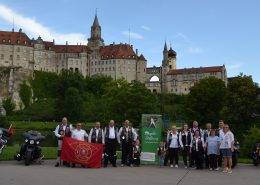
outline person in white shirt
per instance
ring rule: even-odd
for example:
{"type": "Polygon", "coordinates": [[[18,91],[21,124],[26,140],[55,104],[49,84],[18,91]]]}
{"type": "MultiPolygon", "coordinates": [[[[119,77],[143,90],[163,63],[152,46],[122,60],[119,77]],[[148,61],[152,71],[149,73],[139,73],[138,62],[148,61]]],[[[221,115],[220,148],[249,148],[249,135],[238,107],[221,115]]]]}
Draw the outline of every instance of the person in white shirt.
{"type": "Polygon", "coordinates": [[[84,140],[88,139],[88,135],[85,130],[82,129],[82,125],[81,123],[77,123],[76,125],[76,129],[74,129],[73,128],[71,137],[74,139],[81,141],[86,141],[84,140]]]}
{"type": "MultiPolygon", "coordinates": [[[[81,123],[77,123],[76,126],[76,128],[72,130],[72,135],[70,136],[74,139],[81,141],[86,141],[88,139],[88,135],[85,130],[82,129],[82,125],[81,123]]],[[[75,167],[76,164],[74,163],[72,163],[72,168],[75,167]]],[[[84,168],[86,167],[84,165],[80,165],[84,168]]]]}
{"type": "MultiPolygon", "coordinates": [[[[224,125],[224,121],[223,120],[219,120],[219,127],[216,132],[216,137],[217,135],[220,139],[223,134],[224,134],[223,129],[224,125]]],[[[216,163],[218,163],[218,167],[222,167],[222,161],[223,157],[221,153],[222,152],[219,152],[217,158],[218,158],[218,162],[216,163]]]]}
{"type": "MultiPolygon", "coordinates": [[[[72,126],[71,124],[69,125],[66,117],[63,117],[62,120],[61,124],[58,125],[55,129],[54,133],[58,140],[58,146],[57,150],[58,150],[57,154],[57,158],[56,162],[55,167],[57,167],[61,165],[60,163],[61,163],[60,157],[61,153],[62,141],[64,137],[69,137],[71,136],[72,126]]],[[[68,167],[69,167],[69,162],[68,164],[65,160],[63,163],[68,167]]]]}
{"type": "Polygon", "coordinates": [[[125,120],[123,127],[120,128],[118,135],[118,141],[121,145],[122,153],[122,157],[121,166],[127,165],[128,166],[132,166],[133,164],[133,144],[136,140],[138,135],[137,134],[135,130],[136,129],[133,129],[128,120],[125,120]]]}
{"type": "Polygon", "coordinates": [[[179,144],[179,134],[178,134],[176,126],[172,126],[172,130],[171,131],[167,133],[167,139],[169,150],[170,166],[172,169],[173,165],[173,160],[175,160],[175,167],[178,168],[178,164],[179,156],[178,158],[179,144]]]}
{"type": "Polygon", "coordinates": [[[232,168],[232,153],[234,150],[234,136],[232,132],[230,131],[229,126],[228,124],[225,124],[223,128],[223,135],[220,136],[220,150],[222,154],[224,162],[224,167],[223,172],[230,173],[232,173],[231,166],[232,168]]]}
{"type": "Polygon", "coordinates": [[[107,167],[109,160],[113,167],[117,167],[116,162],[117,158],[116,151],[117,142],[118,130],[115,126],[115,124],[114,120],[110,120],[109,125],[105,128],[104,132],[105,142],[104,162],[104,167],[107,167]]]}
{"type": "Polygon", "coordinates": [[[88,142],[93,143],[105,144],[104,133],[102,129],[100,127],[100,122],[96,122],[95,125],[95,127],[91,129],[89,134],[88,141],[88,142]]]}
{"type": "Polygon", "coordinates": [[[189,158],[189,165],[192,166],[191,161],[190,153],[190,149],[192,145],[192,138],[193,138],[192,134],[189,130],[188,128],[188,124],[184,124],[183,126],[183,130],[180,132],[179,137],[179,141],[182,152],[183,159],[185,168],[189,167],[188,166],[187,159],[188,156],[189,158]]]}

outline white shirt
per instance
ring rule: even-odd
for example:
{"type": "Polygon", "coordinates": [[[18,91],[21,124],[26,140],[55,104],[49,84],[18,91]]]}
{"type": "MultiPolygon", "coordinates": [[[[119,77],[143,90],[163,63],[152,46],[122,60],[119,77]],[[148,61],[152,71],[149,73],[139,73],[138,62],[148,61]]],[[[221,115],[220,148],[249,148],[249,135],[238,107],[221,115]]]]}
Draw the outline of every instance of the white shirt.
{"type": "Polygon", "coordinates": [[[176,133],[174,134],[170,132],[168,135],[167,140],[169,141],[170,138],[171,140],[171,142],[169,146],[171,148],[179,148],[178,143],[179,137],[178,139],[178,134],[176,133]]]}
{"type": "Polygon", "coordinates": [[[223,129],[219,128],[219,136],[220,138],[223,137],[224,134],[223,129]]]}
{"type": "MultiPolygon", "coordinates": [[[[97,141],[99,132],[101,129],[102,140],[103,145],[104,143],[104,133],[102,129],[100,128],[96,129],[98,128],[94,129],[96,130],[96,141],[97,141]]],[[[94,130],[93,127],[90,131],[88,138],[88,142],[91,142],[93,131],[94,130]]]]}
{"type": "Polygon", "coordinates": [[[88,138],[88,135],[85,130],[81,129],[80,130],[76,129],[75,128],[72,132],[72,137],[71,135],[72,138],[78,140],[83,141],[86,139],[84,138],[88,138]]]}
{"type": "Polygon", "coordinates": [[[234,136],[232,132],[230,131],[226,132],[228,133],[223,133],[220,137],[220,149],[228,149],[232,147],[232,143],[234,142],[234,136]]]}
{"type": "Polygon", "coordinates": [[[115,139],[116,138],[115,134],[115,130],[114,126],[112,127],[109,126],[109,139],[115,139]]]}

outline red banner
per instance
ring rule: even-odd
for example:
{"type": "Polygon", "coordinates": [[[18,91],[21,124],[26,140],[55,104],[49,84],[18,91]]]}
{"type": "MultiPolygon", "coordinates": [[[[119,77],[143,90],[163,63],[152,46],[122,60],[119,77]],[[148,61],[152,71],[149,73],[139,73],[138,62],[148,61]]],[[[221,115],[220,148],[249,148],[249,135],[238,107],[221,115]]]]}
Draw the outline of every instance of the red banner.
{"type": "Polygon", "coordinates": [[[104,145],[100,144],[89,143],[85,141],[80,141],[67,137],[66,136],[63,140],[62,146],[61,159],[68,162],[85,165],[86,167],[93,168],[99,168],[101,167],[101,163],[103,150],[103,146],[104,145]]]}

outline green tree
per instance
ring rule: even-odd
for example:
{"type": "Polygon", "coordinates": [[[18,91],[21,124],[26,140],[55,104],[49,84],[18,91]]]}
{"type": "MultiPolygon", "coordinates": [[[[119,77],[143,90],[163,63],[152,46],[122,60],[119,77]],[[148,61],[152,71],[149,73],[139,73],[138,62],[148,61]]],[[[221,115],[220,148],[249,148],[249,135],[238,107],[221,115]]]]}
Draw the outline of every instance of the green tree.
{"type": "Polygon", "coordinates": [[[222,109],[225,104],[227,91],[225,84],[221,79],[218,79],[214,77],[208,77],[210,78],[205,78],[201,80],[190,89],[190,92],[187,98],[186,107],[186,111],[190,120],[196,120],[204,124],[208,122],[216,123],[219,118],[220,118],[220,114],[222,109]]]}
{"type": "Polygon", "coordinates": [[[65,94],[64,105],[63,109],[64,111],[64,115],[68,116],[70,120],[80,120],[82,119],[82,115],[84,110],[83,104],[83,100],[81,96],[80,95],[79,90],[73,87],[69,87],[65,94]]]}
{"type": "Polygon", "coordinates": [[[22,101],[26,109],[26,107],[29,107],[31,101],[32,93],[30,86],[27,85],[26,82],[23,82],[20,86],[19,94],[22,101]]]}
{"type": "Polygon", "coordinates": [[[227,103],[225,108],[224,109],[223,114],[225,118],[226,122],[227,122],[232,125],[232,127],[238,136],[239,137],[241,138],[243,133],[251,128],[253,121],[254,123],[253,113],[254,115],[256,109],[257,95],[257,86],[253,81],[251,76],[245,76],[241,75],[232,79],[228,84],[228,88],[227,103]]]}
{"type": "Polygon", "coordinates": [[[54,98],[58,96],[57,91],[57,86],[59,78],[58,74],[50,72],[36,71],[34,71],[34,75],[30,82],[33,92],[34,99],[35,99],[54,98]]]}
{"type": "Polygon", "coordinates": [[[4,99],[2,103],[4,108],[6,111],[6,113],[8,116],[12,114],[15,108],[15,105],[10,97],[9,97],[5,99],[4,99]]]}
{"type": "Polygon", "coordinates": [[[104,115],[109,115],[111,120],[111,118],[121,122],[126,119],[128,119],[133,122],[135,126],[139,125],[141,118],[141,114],[148,113],[158,113],[158,100],[155,94],[151,93],[145,86],[145,85],[139,82],[135,81],[128,83],[124,80],[118,80],[113,82],[109,84],[106,90],[106,94],[104,96],[107,103],[105,103],[108,108],[107,109],[108,112],[104,115]]]}

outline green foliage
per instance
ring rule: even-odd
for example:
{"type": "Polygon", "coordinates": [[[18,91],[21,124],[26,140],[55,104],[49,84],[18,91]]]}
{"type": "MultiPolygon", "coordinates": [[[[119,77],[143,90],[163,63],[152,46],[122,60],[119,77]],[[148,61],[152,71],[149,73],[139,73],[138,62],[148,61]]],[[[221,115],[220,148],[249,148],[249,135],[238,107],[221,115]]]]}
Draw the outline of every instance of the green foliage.
{"type": "Polygon", "coordinates": [[[257,96],[257,87],[255,83],[253,81],[251,76],[244,76],[240,75],[240,76],[234,78],[228,83],[228,87],[227,103],[223,110],[223,114],[225,118],[226,122],[227,122],[232,125],[232,127],[238,136],[238,137],[242,137],[242,135],[244,131],[250,129],[251,125],[254,121],[254,119],[252,116],[255,112],[257,96]]]}
{"type": "Polygon", "coordinates": [[[0,116],[0,127],[5,128],[7,128],[9,125],[9,123],[6,116],[0,116]]]}
{"type": "Polygon", "coordinates": [[[23,119],[28,120],[43,120],[48,121],[55,120],[57,117],[56,118],[55,102],[53,99],[40,99],[36,101],[31,105],[32,106],[27,107],[19,113],[22,115],[23,115],[23,119]]]}
{"type": "Polygon", "coordinates": [[[151,93],[142,83],[135,81],[128,83],[123,80],[112,81],[108,87],[104,96],[106,101],[107,111],[105,114],[121,123],[124,119],[128,119],[133,122],[135,126],[139,125],[141,117],[141,114],[146,113],[158,113],[158,100],[155,94],[151,93]]]}
{"type": "Polygon", "coordinates": [[[83,107],[83,100],[79,92],[79,90],[73,87],[69,87],[68,90],[66,90],[65,96],[63,109],[64,111],[64,115],[67,115],[68,118],[74,120],[78,120],[82,119],[83,107]]]}
{"type": "Polygon", "coordinates": [[[181,122],[185,122],[187,119],[187,117],[185,113],[186,111],[185,104],[187,97],[187,95],[166,94],[165,94],[159,94],[159,99],[162,103],[162,113],[164,113],[164,115],[168,116],[171,121],[175,124],[181,122]]]}
{"type": "Polygon", "coordinates": [[[26,82],[23,82],[20,86],[19,95],[26,109],[26,107],[29,107],[31,100],[32,94],[30,86],[27,85],[26,82]]]}
{"type": "Polygon", "coordinates": [[[252,127],[244,137],[243,143],[241,147],[241,152],[242,156],[247,156],[252,152],[253,146],[256,144],[254,143],[260,142],[260,128],[254,127],[252,127]]]}
{"type": "Polygon", "coordinates": [[[58,74],[50,72],[36,71],[34,71],[34,77],[35,78],[31,79],[30,83],[32,87],[34,95],[34,98],[40,99],[49,98],[55,98],[57,94],[56,89],[57,82],[59,77],[58,74]]]}
{"type": "Polygon", "coordinates": [[[15,104],[13,103],[11,98],[9,97],[5,99],[4,99],[2,103],[3,106],[5,110],[7,115],[11,115],[13,112],[15,108],[15,104]]]}
{"type": "Polygon", "coordinates": [[[190,94],[188,95],[186,104],[187,108],[187,113],[190,120],[198,120],[199,122],[204,123],[210,122],[215,123],[219,120],[221,111],[224,105],[225,105],[226,99],[227,89],[226,91],[225,83],[221,80],[214,77],[211,77],[203,79],[190,89],[190,94]]]}

